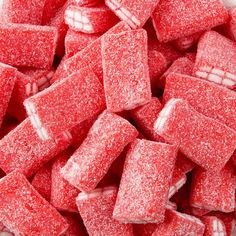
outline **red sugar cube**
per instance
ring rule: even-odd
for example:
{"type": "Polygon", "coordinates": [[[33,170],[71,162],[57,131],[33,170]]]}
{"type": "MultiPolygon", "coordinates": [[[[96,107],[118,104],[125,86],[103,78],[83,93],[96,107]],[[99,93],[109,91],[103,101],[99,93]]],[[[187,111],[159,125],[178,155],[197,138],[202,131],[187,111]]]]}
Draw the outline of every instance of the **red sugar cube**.
{"type": "Polygon", "coordinates": [[[88,194],[86,193],[80,193],[76,200],[79,211],[87,230],[90,236],[91,235],[112,236],[116,235],[129,236],[133,236],[133,232],[132,225],[128,224],[122,224],[112,218],[112,214],[116,199],[117,195],[117,191],[116,187],[106,187],[102,189],[99,188],[88,194]]]}
{"type": "Polygon", "coordinates": [[[76,200],[75,200],[78,195],[80,191],[73,186],[65,180],[62,176],[60,172],[62,168],[66,163],[70,157],[71,153],[70,151],[64,151],[56,157],[56,159],[53,164],[52,167],[52,181],[51,194],[51,198],[50,202],[56,209],[61,210],[75,212],[79,211],[78,210],[76,204],[76,200]]]}
{"type": "Polygon", "coordinates": [[[80,31],[86,33],[95,33],[104,32],[110,28],[118,22],[119,20],[114,14],[107,6],[102,4],[96,6],[90,7],[86,7],[78,6],[71,4],[73,5],[68,6],[68,7],[65,12],[65,21],[71,29],[78,31],[80,31]]]}
{"type": "Polygon", "coordinates": [[[234,88],[236,85],[236,43],[232,41],[218,33],[213,31],[209,31],[204,34],[199,41],[195,66],[194,69],[194,75],[200,78],[225,86],[229,88],[234,88]]]}
{"type": "Polygon", "coordinates": [[[168,193],[176,156],[176,147],[171,145],[144,140],[137,140],[133,142],[127,154],[117,198],[113,214],[113,218],[125,223],[157,223],[163,221],[167,202],[168,200],[168,193]]]}
{"type": "Polygon", "coordinates": [[[236,186],[234,173],[232,167],[227,164],[220,172],[210,171],[206,171],[199,169],[195,170],[194,173],[191,187],[190,202],[192,206],[205,209],[217,211],[218,210],[224,212],[229,212],[234,211],[235,207],[235,188],[236,186]]]}
{"type": "Polygon", "coordinates": [[[236,132],[223,124],[218,122],[199,113],[190,106],[185,100],[173,98],[167,102],[164,108],[159,114],[158,118],[155,124],[155,130],[160,135],[168,142],[179,145],[180,151],[190,159],[205,169],[218,171],[222,169],[233,153],[236,147],[236,132]]]}
{"type": "Polygon", "coordinates": [[[23,175],[17,172],[13,172],[8,175],[0,180],[0,210],[1,220],[4,225],[17,235],[33,235],[31,236],[40,235],[53,235],[57,236],[64,232],[68,226],[66,222],[60,214],[44,199],[40,195],[32,186],[23,175]]]}
{"type": "Polygon", "coordinates": [[[109,110],[115,112],[126,110],[130,110],[146,103],[151,100],[151,91],[149,71],[148,66],[147,35],[144,29],[139,29],[141,30],[127,31],[117,34],[107,34],[102,37],[102,53],[104,77],[104,86],[107,108],[109,110]]]}
{"type": "Polygon", "coordinates": [[[228,18],[228,13],[226,9],[223,5],[221,1],[217,0],[190,0],[178,0],[180,1],[172,0],[160,0],[160,1],[152,15],[153,22],[156,32],[157,37],[161,42],[165,42],[170,41],[187,36],[191,35],[200,31],[207,30],[209,29],[227,22],[228,18]]]}
{"type": "Polygon", "coordinates": [[[90,191],[94,189],[107,172],[112,163],[120,154],[123,150],[126,145],[134,140],[138,134],[137,130],[126,120],[119,116],[109,112],[105,110],[98,118],[93,125],[88,134],[87,137],[81,145],[72,156],[62,170],[63,177],[67,180],[73,185],[78,188],[82,191],[90,191]]]}
{"type": "Polygon", "coordinates": [[[217,217],[211,216],[203,216],[205,217],[201,217],[201,221],[205,224],[205,229],[204,236],[227,236],[225,226],[223,222],[219,219],[217,217]]]}
{"type": "Polygon", "coordinates": [[[53,61],[56,45],[57,36],[57,32],[56,28],[52,27],[42,26],[37,26],[22,24],[0,24],[0,61],[14,66],[22,66],[42,68],[47,68],[51,66],[53,61]]]}
{"type": "Polygon", "coordinates": [[[141,0],[137,1],[133,0],[105,0],[106,5],[111,9],[112,9],[117,16],[128,24],[134,29],[137,28],[141,28],[145,23],[151,15],[157,5],[159,1],[160,0],[148,0],[150,1],[141,0]]]}
{"type": "Polygon", "coordinates": [[[153,236],[182,236],[190,235],[203,236],[205,227],[203,223],[197,218],[189,215],[177,212],[178,211],[167,210],[166,213],[165,217],[165,221],[162,223],[157,225],[157,229],[156,230],[152,235],[153,236]]]}
{"type": "Polygon", "coordinates": [[[83,68],[83,69],[53,85],[48,89],[25,100],[24,104],[31,121],[39,136],[43,140],[47,140],[51,137],[57,136],[64,131],[73,127],[83,121],[102,111],[105,107],[105,100],[102,86],[94,73],[88,68],[83,68]]]}
{"type": "Polygon", "coordinates": [[[47,162],[51,159],[57,154],[64,149],[70,144],[70,141],[63,139],[63,136],[61,141],[55,139],[50,139],[46,141],[42,141],[38,136],[35,130],[32,126],[28,117],[27,119],[20,124],[0,141],[0,167],[7,173],[16,170],[20,171],[27,176],[31,176],[39,170],[41,166],[47,162]]]}
{"type": "Polygon", "coordinates": [[[167,101],[171,98],[181,98],[186,100],[195,109],[199,112],[211,118],[215,119],[224,124],[225,124],[236,131],[236,93],[225,88],[203,80],[188,76],[184,75],[176,74],[170,74],[167,79],[164,94],[164,100],[167,101]]]}

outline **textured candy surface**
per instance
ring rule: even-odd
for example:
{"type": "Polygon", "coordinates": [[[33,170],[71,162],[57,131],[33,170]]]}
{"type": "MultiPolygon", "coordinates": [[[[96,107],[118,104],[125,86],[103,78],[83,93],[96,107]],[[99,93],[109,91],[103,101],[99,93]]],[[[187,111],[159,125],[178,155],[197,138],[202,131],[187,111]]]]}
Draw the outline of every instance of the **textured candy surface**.
{"type": "Polygon", "coordinates": [[[98,118],[93,125],[88,134],[87,137],[82,144],[76,151],[69,160],[65,166],[62,170],[63,177],[67,180],[73,185],[78,188],[82,191],[90,191],[94,189],[107,172],[112,163],[119,155],[127,144],[131,142],[135,139],[138,134],[137,130],[126,120],[119,116],[114,114],[107,111],[104,111],[98,118]]]}
{"type": "Polygon", "coordinates": [[[65,231],[68,226],[66,222],[60,214],[44,199],[40,195],[30,184],[24,176],[18,172],[13,172],[8,175],[0,180],[0,186],[1,190],[0,195],[0,208],[1,220],[4,225],[17,235],[50,235],[55,236],[59,235],[65,231]]]}
{"type": "Polygon", "coordinates": [[[47,140],[51,137],[54,137],[67,130],[74,127],[74,126],[100,112],[105,109],[105,100],[102,86],[94,73],[88,68],[83,68],[83,69],[53,85],[48,89],[25,100],[24,104],[31,121],[39,136],[43,140],[47,140]]]}
{"type": "Polygon", "coordinates": [[[171,145],[144,140],[137,140],[133,142],[127,154],[117,198],[113,214],[113,217],[123,223],[159,223],[163,221],[168,197],[168,193],[174,165],[176,158],[176,147],[171,145]]]}
{"type": "Polygon", "coordinates": [[[132,225],[128,224],[122,224],[112,218],[112,214],[116,199],[117,195],[117,187],[107,187],[102,189],[96,189],[92,192],[88,194],[84,193],[79,194],[76,200],[78,208],[89,235],[113,236],[133,236],[133,232],[132,225]]]}
{"type": "Polygon", "coordinates": [[[7,64],[15,66],[24,66],[40,68],[47,68],[51,66],[55,52],[57,36],[57,32],[56,28],[52,27],[42,26],[36,26],[24,24],[0,24],[0,61],[7,64]]]}
{"type": "Polygon", "coordinates": [[[236,147],[236,132],[223,124],[218,122],[199,113],[190,106],[185,100],[173,98],[167,102],[164,108],[159,114],[158,118],[155,124],[155,131],[167,141],[174,144],[179,145],[180,151],[197,164],[208,170],[213,170],[217,171],[221,170],[232,155],[236,147]]]}
{"type": "Polygon", "coordinates": [[[100,5],[98,4],[103,2],[103,0],[102,0],[74,0],[75,3],[80,6],[89,6],[100,5]]]}
{"type": "Polygon", "coordinates": [[[200,31],[207,30],[218,25],[220,25],[227,22],[228,18],[228,13],[226,9],[223,5],[221,1],[217,0],[178,0],[180,1],[172,0],[160,0],[160,1],[152,15],[153,23],[156,30],[156,34],[159,40],[165,42],[177,39],[182,37],[191,35],[200,31]]]}
{"type": "Polygon", "coordinates": [[[115,112],[126,110],[130,110],[146,103],[151,100],[151,92],[150,79],[148,65],[147,35],[144,29],[139,29],[141,30],[128,31],[117,34],[107,34],[102,37],[102,54],[104,78],[104,86],[107,108],[109,110],[115,112]]]}

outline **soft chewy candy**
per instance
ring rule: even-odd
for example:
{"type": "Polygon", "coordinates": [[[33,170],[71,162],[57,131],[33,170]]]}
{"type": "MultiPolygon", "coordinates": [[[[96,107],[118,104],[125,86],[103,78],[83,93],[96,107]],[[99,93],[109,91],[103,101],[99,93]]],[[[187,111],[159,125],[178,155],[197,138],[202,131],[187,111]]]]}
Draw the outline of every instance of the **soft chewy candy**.
{"type": "Polygon", "coordinates": [[[88,133],[87,137],[81,145],[72,156],[62,170],[63,177],[67,180],[73,185],[78,188],[82,191],[90,191],[94,189],[107,172],[112,163],[119,155],[123,151],[124,147],[135,139],[138,134],[137,130],[126,120],[119,116],[108,111],[104,111],[98,118],[93,125],[88,133]]]}
{"type": "Polygon", "coordinates": [[[46,90],[27,99],[24,103],[28,114],[35,129],[42,140],[47,140],[51,137],[55,137],[66,130],[74,127],[74,126],[100,112],[105,109],[105,100],[102,86],[95,74],[88,68],[84,68],[76,73],[60,81],[46,90]]]}
{"type": "Polygon", "coordinates": [[[117,198],[113,214],[113,217],[123,223],[158,223],[163,221],[167,202],[171,178],[174,165],[176,158],[176,147],[171,145],[144,140],[137,140],[133,142],[127,154],[117,198]]]}
{"type": "Polygon", "coordinates": [[[112,218],[112,214],[116,199],[117,195],[117,188],[112,186],[108,187],[96,189],[90,193],[80,193],[76,200],[78,208],[89,235],[113,236],[116,235],[129,236],[133,236],[133,230],[131,224],[122,224],[112,218]]]}
{"type": "Polygon", "coordinates": [[[223,124],[218,122],[199,113],[190,106],[185,100],[173,98],[167,102],[165,106],[160,113],[155,124],[155,131],[167,141],[174,144],[179,145],[180,151],[197,164],[208,170],[213,170],[217,171],[221,170],[232,155],[236,147],[236,132],[223,124]]]}
{"type": "Polygon", "coordinates": [[[130,110],[146,103],[151,100],[151,90],[148,66],[147,45],[147,35],[144,29],[139,29],[141,30],[128,31],[117,34],[107,34],[103,36],[102,43],[102,54],[104,78],[104,86],[107,109],[114,112],[117,112],[125,110],[130,110]]]}
{"type": "Polygon", "coordinates": [[[200,31],[207,30],[211,28],[222,24],[227,22],[228,18],[228,13],[226,9],[223,5],[221,1],[217,0],[179,0],[180,1],[172,0],[160,0],[160,1],[152,15],[153,22],[156,32],[157,37],[161,42],[165,42],[175,40],[187,36],[191,35],[200,31]]]}
{"type": "Polygon", "coordinates": [[[52,64],[56,46],[57,34],[56,28],[52,27],[40,26],[36,26],[24,24],[0,24],[0,61],[7,64],[15,66],[23,66],[41,68],[49,68],[52,64]]]}
{"type": "Polygon", "coordinates": [[[1,220],[4,225],[17,235],[33,235],[31,236],[40,235],[53,235],[57,236],[64,232],[68,226],[66,222],[60,214],[44,199],[40,195],[30,184],[24,176],[18,172],[13,172],[8,175],[0,180],[0,186],[1,190],[0,195],[0,210],[1,220]]]}

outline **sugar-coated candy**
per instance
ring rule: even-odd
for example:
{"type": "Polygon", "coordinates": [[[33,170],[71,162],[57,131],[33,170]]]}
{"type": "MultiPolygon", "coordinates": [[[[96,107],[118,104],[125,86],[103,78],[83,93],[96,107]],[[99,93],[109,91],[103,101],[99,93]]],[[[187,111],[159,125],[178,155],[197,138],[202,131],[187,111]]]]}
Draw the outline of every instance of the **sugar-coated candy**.
{"type": "Polygon", "coordinates": [[[121,222],[126,223],[159,223],[163,221],[168,197],[168,193],[174,165],[176,159],[177,149],[175,146],[146,140],[141,140],[137,139],[132,143],[127,155],[122,175],[121,181],[115,206],[113,214],[113,217],[121,222]]]}
{"type": "Polygon", "coordinates": [[[211,216],[203,216],[205,217],[201,217],[201,221],[205,224],[205,229],[204,236],[227,236],[225,226],[223,222],[219,219],[217,217],[211,216]]]}
{"type": "Polygon", "coordinates": [[[27,176],[31,176],[39,170],[41,166],[42,166],[70,144],[70,140],[67,140],[63,135],[58,139],[50,139],[46,141],[42,141],[38,136],[28,117],[26,120],[25,120],[1,140],[0,141],[0,167],[5,171],[3,172],[9,173],[14,170],[20,171],[27,176]]]}
{"type": "Polygon", "coordinates": [[[82,32],[87,33],[95,33],[104,32],[116,24],[119,20],[109,8],[104,4],[100,4],[96,6],[91,7],[77,6],[73,4],[69,6],[68,7],[65,12],[65,21],[71,29],[82,32]]]}
{"type": "Polygon", "coordinates": [[[114,11],[114,12],[119,18],[127,23],[134,29],[142,27],[151,15],[157,5],[159,1],[160,0],[147,0],[149,1],[143,0],[136,1],[134,0],[105,0],[106,5],[111,9],[114,11]]]}
{"type": "Polygon", "coordinates": [[[122,224],[112,218],[112,214],[116,199],[117,195],[117,188],[112,186],[108,187],[96,189],[90,193],[80,193],[76,199],[77,204],[79,212],[81,216],[86,227],[87,231],[89,235],[112,236],[133,236],[133,230],[131,224],[122,224]]]}
{"type": "Polygon", "coordinates": [[[62,173],[63,177],[73,185],[82,191],[90,191],[94,189],[107,172],[112,163],[120,154],[123,150],[125,146],[134,140],[138,134],[137,130],[126,120],[119,116],[108,111],[104,111],[98,118],[93,125],[90,130],[85,140],[68,161],[66,165],[62,169],[62,173]]]}
{"type": "Polygon", "coordinates": [[[101,84],[96,76],[91,69],[87,67],[53,85],[48,89],[25,100],[24,104],[33,126],[42,140],[47,140],[51,137],[55,137],[66,130],[71,128],[105,109],[105,103],[104,92],[101,84]]]}
{"type": "Polygon", "coordinates": [[[225,7],[229,8],[233,8],[236,7],[236,1],[234,0],[222,0],[223,3],[225,7]]]}
{"type": "Polygon", "coordinates": [[[80,6],[93,6],[98,5],[104,1],[102,0],[73,0],[74,2],[75,3],[80,6]]]}
{"type": "Polygon", "coordinates": [[[166,213],[164,222],[160,224],[158,224],[156,229],[152,236],[181,236],[192,235],[203,236],[205,227],[203,223],[197,218],[190,215],[185,214],[177,212],[178,211],[167,210],[166,213]]]}
{"type": "Polygon", "coordinates": [[[24,24],[0,24],[0,61],[7,64],[15,66],[23,66],[41,68],[47,68],[51,66],[53,61],[56,46],[57,36],[57,32],[56,28],[52,27],[42,26],[36,26],[24,24]]]}
{"type": "Polygon", "coordinates": [[[52,169],[52,174],[51,176],[52,180],[51,195],[50,202],[56,209],[64,211],[77,212],[78,210],[76,206],[76,200],[75,200],[78,195],[80,191],[73,186],[65,180],[62,176],[60,171],[64,166],[68,160],[71,154],[70,150],[66,150],[55,157],[55,161],[53,162],[52,169]]]}
{"type": "Polygon", "coordinates": [[[235,188],[236,186],[235,181],[234,170],[230,165],[226,165],[222,170],[218,172],[212,171],[207,171],[200,169],[196,169],[194,172],[191,188],[190,199],[190,203],[192,206],[216,211],[229,212],[234,211],[235,207],[235,188]]]}
{"type": "Polygon", "coordinates": [[[173,98],[168,101],[160,113],[155,124],[155,129],[157,133],[163,137],[166,141],[179,146],[181,152],[197,164],[208,170],[213,170],[217,171],[221,170],[232,155],[236,147],[236,132],[223,124],[217,121],[205,116],[194,109],[183,99],[175,99],[173,98]]]}
{"type": "Polygon", "coordinates": [[[17,235],[30,235],[34,236],[39,235],[48,235],[55,236],[59,235],[65,231],[68,226],[66,222],[62,216],[44,199],[40,195],[32,186],[22,174],[14,171],[6,176],[0,180],[0,210],[1,220],[4,225],[17,235]]]}
{"type": "Polygon", "coordinates": [[[135,123],[143,134],[148,138],[154,141],[163,141],[163,138],[158,135],[154,130],[154,124],[158,115],[162,108],[163,107],[158,98],[154,97],[152,97],[151,101],[142,106],[139,107],[131,111],[131,117],[134,119],[135,123]]]}
{"type": "Polygon", "coordinates": [[[225,86],[229,88],[234,88],[236,85],[236,61],[235,63],[236,57],[236,43],[218,33],[213,31],[209,31],[204,34],[199,41],[198,45],[197,54],[196,60],[194,68],[194,75],[200,78],[225,86]],[[224,51],[227,47],[227,53],[224,51]]]}
{"type": "Polygon", "coordinates": [[[218,0],[178,0],[180,1],[172,0],[160,0],[160,1],[152,15],[153,22],[156,32],[157,37],[161,42],[165,42],[175,40],[179,38],[191,35],[200,31],[207,30],[216,26],[226,23],[228,19],[228,13],[227,9],[223,6],[222,2],[218,0]]]}
{"type": "Polygon", "coordinates": [[[147,35],[144,29],[139,29],[141,30],[126,31],[119,34],[107,34],[102,37],[102,58],[104,77],[104,86],[107,109],[114,112],[117,112],[125,110],[130,110],[146,103],[151,100],[151,90],[148,63],[147,35]]]}
{"type": "Polygon", "coordinates": [[[186,100],[194,109],[208,117],[215,119],[224,124],[235,130],[236,130],[236,93],[228,89],[207,81],[189,76],[186,75],[176,74],[173,73],[168,76],[166,80],[166,84],[164,94],[164,100],[167,101],[172,98],[181,98],[186,100]]]}

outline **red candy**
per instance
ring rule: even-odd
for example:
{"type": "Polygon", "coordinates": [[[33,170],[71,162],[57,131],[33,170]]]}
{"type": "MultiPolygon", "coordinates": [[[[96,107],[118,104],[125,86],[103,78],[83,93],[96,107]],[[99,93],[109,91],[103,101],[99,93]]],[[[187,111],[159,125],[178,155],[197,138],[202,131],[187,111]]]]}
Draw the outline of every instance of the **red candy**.
{"type": "Polygon", "coordinates": [[[0,210],[1,220],[4,225],[17,235],[33,235],[31,236],[40,235],[48,235],[55,236],[59,235],[65,231],[68,226],[62,216],[45,200],[41,197],[35,189],[34,189],[23,175],[17,172],[13,172],[0,180],[0,210]]]}
{"type": "Polygon", "coordinates": [[[204,216],[206,217],[201,217],[202,222],[205,224],[205,229],[204,236],[227,236],[224,224],[221,220],[216,217],[210,216],[204,216]]]}
{"type": "Polygon", "coordinates": [[[103,36],[102,42],[102,46],[104,81],[104,86],[107,108],[109,110],[115,112],[126,110],[130,110],[146,103],[151,100],[151,93],[150,80],[148,68],[147,45],[147,36],[144,30],[127,31],[119,34],[108,34],[103,36]]]}

